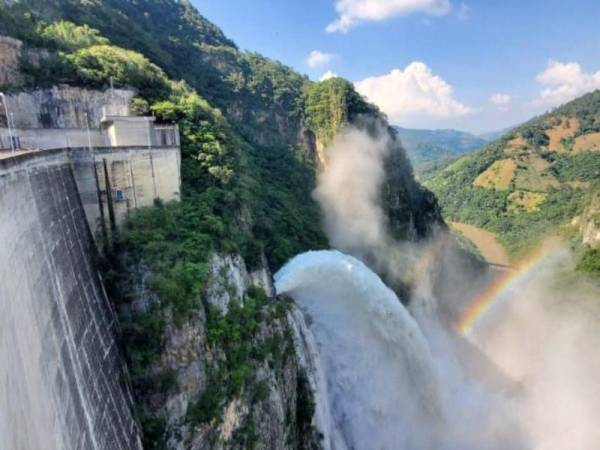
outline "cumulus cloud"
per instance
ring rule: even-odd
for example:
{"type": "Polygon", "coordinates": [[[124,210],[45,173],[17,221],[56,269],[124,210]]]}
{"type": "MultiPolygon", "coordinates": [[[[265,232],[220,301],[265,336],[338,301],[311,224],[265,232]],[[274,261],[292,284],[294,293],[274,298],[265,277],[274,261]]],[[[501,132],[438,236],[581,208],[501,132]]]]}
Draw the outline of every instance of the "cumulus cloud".
{"type": "Polygon", "coordinates": [[[498,93],[494,94],[490,97],[490,102],[500,109],[503,110],[509,109],[508,108],[512,100],[511,96],[507,94],[498,93]]]}
{"type": "Polygon", "coordinates": [[[400,123],[409,122],[419,118],[428,118],[445,119],[464,115],[470,113],[472,109],[454,98],[453,87],[440,77],[432,73],[431,69],[425,64],[421,62],[413,62],[404,69],[395,69],[384,75],[371,77],[355,83],[356,89],[370,101],[376,104],[393,122],[400,123]]]}
{"type": "Polygon", "coordinates": [[[309,67],[314,68],[322,67],[330,63],[334,57],[334,55],[330,53],[324,52],[317,50],[312,50],[307,58],[306,62],[309,67]]]}
{"type": "Polygon", "coordinates": [[[338,77],[338,74],[330,70],[328,70],[321,76],[320,81],[324,81],[333,78],[338,77]]]}
{"type": "Polygon", "coordinates": [[[584,72],[580,64],[574,62],[564,63],[551,60],[548,64],[547,68],[536,77],[537,82],[543,87],[539,97],[534,103],[536,106],[556,106],[573,99],[583,94],[600,88],[600,71],[593,73],[588,73],[584,72]]]}
{"type": "Polygon", "coordinates": [[[326,27],[326,31],[331,33],[336,32],[346,32],[358,23],[366,21],[381,21],[392,17],[408,15],[414,13],[422,13],[434,16],[442,16],[448,14],[452,8],[449,0],[336,0],[336,10],[339,16],[338,19],[331,23],[326,27]]]}

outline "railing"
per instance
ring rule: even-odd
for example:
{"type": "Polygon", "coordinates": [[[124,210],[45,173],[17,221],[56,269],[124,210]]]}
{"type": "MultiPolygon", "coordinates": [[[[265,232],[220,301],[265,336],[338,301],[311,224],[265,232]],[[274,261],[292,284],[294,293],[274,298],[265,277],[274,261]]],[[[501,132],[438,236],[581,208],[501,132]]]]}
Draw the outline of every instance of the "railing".
{"type": "Polygon", "coordinates": [[[170,126],[160,125],[154,127],[154,145],[163,146],[179,146],[179,130],[177,125],[170,126]]]}
{"type": "MultiPolygon", "coordinates": [[[[91,147],[111,147],[109,136],[104,130],[96,129],[17,129],[12,131],[12,137],[15,149],[41,149],[91,147]]],[[[177,126],[161,126],[153,127],[152,135],[148,134],[146,138],[136,142],[132,142],[127,145],[140,146],[180,146],[179,131],[177,126]]],[[[6,128],[0,128],[0,150],[11,150],[11,132],[6,128]]]]}
{"type": "Polygon", "coordinates": [[[12,136],[12,146],[11,143],[11,137],[9,136],[4,136],[0,135],[0,150],[9,150],[21,148],[20,136],[12,136]]]}
{"type": "Polygon", "coordinates": [[[130,110],[129,106],[112,104],[102,107],[102,117],[112,116],[125,117],[130,116],[130,110]]]}

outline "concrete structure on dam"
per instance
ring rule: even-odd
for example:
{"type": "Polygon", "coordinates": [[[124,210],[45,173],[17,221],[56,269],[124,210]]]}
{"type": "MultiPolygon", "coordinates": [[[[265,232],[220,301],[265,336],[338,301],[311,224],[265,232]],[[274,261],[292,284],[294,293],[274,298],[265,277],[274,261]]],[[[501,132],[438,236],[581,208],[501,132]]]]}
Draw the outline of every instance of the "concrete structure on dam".
{"type": "Polygon", "coordinates": [[[177,125],[156,125],[154,117],[129,116],[129,104],[134,93],[128,90],[88,91],[79,88],[63,87],[30,92],[23,92],[0,98],[0,156],[8,154],[15,148],[34,151],[50,149],[69,149],[68,155],[75,168],[74,172],[89,223],[94,236],[101,226],[104,231],[113,229],[123,221],[129,211],[138,207],[151,206],[156,198],[166,201],[178,200],[180,196],[180,152],[179,131],[177,125]]]}
{"type": "Polygon", "coordinates": [[[109,232],[121,224],[131,210],[141,207],[152,206],[156,198],[165,201],[180,200],[180,151],[178,146],[167,146],[145,147],[133,146],[129,147],[79,148],[68,150],[69,156],[74,169],[74,173],[85,212],[92,231],[96,236],[99,231],[109,232]]]}

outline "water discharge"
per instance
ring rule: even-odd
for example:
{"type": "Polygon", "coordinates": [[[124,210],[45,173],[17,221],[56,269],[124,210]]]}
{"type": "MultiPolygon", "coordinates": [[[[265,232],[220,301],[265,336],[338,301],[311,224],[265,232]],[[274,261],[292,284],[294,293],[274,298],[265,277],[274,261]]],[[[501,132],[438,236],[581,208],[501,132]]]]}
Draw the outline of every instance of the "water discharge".
{"type": "Polygon", "coordinates": [[[318,181],[314,196],[323,211],[324,227],[331,245],[354,256],[334,251],[309,252],[296,256],[275,275],[277,293],[292,297],[300,310],[292,314],[299,354],[309,355],[303,361],[316,397],[316,425],[324,433],[324,449],[389,450],[582,449],[600,448],[600,432],[593,419],[600,414],[600,353],[600,311],[598,286],[569,276],[574,270],[569,251],[553,246],[510,273],[484,269],[456,245],[456,240],[442,229],[433,230],[428,241],[399,241],[385,213],[381,198],[387,157],[402,151],[391,135],[376,127],[374,132],[348,128],[339,133],[327,150],[327,164],[318,181]],[[392,282],[411,286],[410,298],[398,298],[369,267],[392,282]]]}
{"type": "MultiPolygon", "coordinates": [[[[466,418],[455,404],[449,410],[450,402],[457,393],[460,368],[445,357],[443,368],[432,353],[430,344],[415,319],[377,275],[356,258],[335,251],[316,251],[302,254],[294,258],[275,275],[277,293],[291,296],[307,318],[308,328],[313,335],[317,345],[325,386],[317,388],[317,405],[326,402],[329,418],[320,422],[332,428],[323,431],[332,448],[375,449],[488,448],[482,439],[472,442],[477,430],[467,435],[456,432],[457,422],[466,418]],[[327,398],[319,398],[324,392],[327,398]]],[[[482,393],[465,385],[460,387],[460,395],[467,399],[477,398],[480,405],[482,393]]],[[[488,426],[485,413],[469,417],[471,421],[478,419],[480,428],[488,426]]],[[[466,399],[462,405],[473,409],[466,399]]]]}

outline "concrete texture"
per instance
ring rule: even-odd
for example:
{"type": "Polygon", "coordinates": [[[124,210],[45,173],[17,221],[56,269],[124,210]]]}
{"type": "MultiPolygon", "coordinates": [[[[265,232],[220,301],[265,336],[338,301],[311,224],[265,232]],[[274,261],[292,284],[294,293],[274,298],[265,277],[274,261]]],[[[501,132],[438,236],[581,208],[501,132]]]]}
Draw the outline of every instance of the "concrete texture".
{"type": "MultiPolygon", "coordinates": [[[[88,147],[132,146],[147,147],[149,141],[154,146],[179,146],[179,131],[177,126],[152,126],[130,131],[128,137],[120,136],[111,137],[107,129],[81,129],[19,129],[13,130],[17,147],[25,149],[52,149],[65,148],[88,147]]],[[[0,127],[0,149],[10,149],[10,134],[8,129],[0,127]]],[[[146,123],[152,123],[144,117],[139,117],[146,123]]]]}
{"type": "Polygon", "coordinates": [[[40,151],[0,160],[0,329],[0,449],[88,449],[97,450],[140,449],[139,430],[133,419],[131,395],[126,381],[124,364],[116,342],[116,319],[93,262],[96,252],[83,209],[68,152],[63,150],[40,151]]]}
{"type": "Polygon", "coordinates": [[[125,117],[105,116],[102,120],[102,128],[108,136],[108,141],[112,147],[122,146],[143,145],[152,146],[154,143],[154,117],[125,117]]]}
{"type": "MultiPolygon", "coordinates": [[[[55,149],[73,147],[88,147],[90,144],[94,147],[105,147],[110,145],[107,135],[98,129],[92,129],[88,132],[86,129],[16,129],[14,132],[15,139],[19,147],[26,149],[55,149]]],[[[10,148],[10,134],[7,128],[0,128],[0,149],[6,149],[10,148]]]]}
{"type": "Polygon", "coordinates": [[[141,207],[153,206],[156,197],[166,202],[180,199],[180,152],[178,147],[154,147],[150,149],[143,147],[121,147],[119,148],[95,148],[91,153],[88,148],[70,149],[69,152],[82,201],[91,229],[96,234],[102,225],[109,230],[121,224],[131,210],[141,207]]]}

